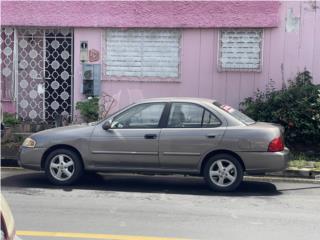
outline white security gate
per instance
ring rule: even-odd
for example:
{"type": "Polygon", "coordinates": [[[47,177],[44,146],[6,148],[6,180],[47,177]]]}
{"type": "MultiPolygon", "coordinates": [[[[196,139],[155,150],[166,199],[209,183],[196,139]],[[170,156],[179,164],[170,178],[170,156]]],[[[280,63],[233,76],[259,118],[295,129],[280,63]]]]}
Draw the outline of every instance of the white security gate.
{"type": "Polygon", "coordinates": [[[45,40],[42,33],[42,30],[18,29],[18,56],[17,81],[17,108],[18,114],[23,120],[40,121],[45,119],[44,97],[45,67],[45,55],[44,51],[45,47],[45,40]]]}
{"type": "MultiPolygon", "coordinates": [[[[3,28],[1,32],[13,33],[7,29],[11,29],[15,32],[10,39],[14,39],[14,46],[11,52],[15,52],[14,57],[12,61],[7,60],[7,65],[12,63],[11,72],[14,72],[16,86],[15,87],[15,93],[18,117],[25,121],[38,122],[54,122],[58,117],[62,116],[71,121],[72,111],[72,95],[73,77],[72,73],[73,55],[73,33],[71,29],[52,29],[30,28],[3,28]]],[[[2,35],[8,38],[9,34],[2,35]]],[[[6,75],[9,71],[5,70],[6,75]]]]}
{"type": "Polygon", "coordinates": [[[61,115],[70,119],[72,110],[71,106],[72,102],[72,37],[73,37],[71,29],[18,29],[18,86],[17,97],[18,113],[22,119],[27,119],[33,121],[43,120],[47,122],[51,122],[61,115]]]}

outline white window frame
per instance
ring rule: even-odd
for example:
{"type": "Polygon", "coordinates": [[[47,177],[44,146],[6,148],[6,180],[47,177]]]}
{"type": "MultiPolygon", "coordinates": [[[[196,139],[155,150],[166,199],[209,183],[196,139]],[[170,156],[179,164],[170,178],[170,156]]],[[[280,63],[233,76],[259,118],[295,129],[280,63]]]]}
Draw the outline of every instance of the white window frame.
{"type": "Polygon", "coordinates": [[[264,46],[264,29],[262,28],[237,28],[227,29],[223,28],[218,30],[218,45],[217,50],[218,48],[217,55],[217,68],[219,72],[229,72],[227,71],[234,72],[261,72],[263,68],[263,58],[264,50],[263,52],[264,46]],[[256,30],[261,32],[260,52],[260,61],[259,68],[233,68],[223,67],[221,61],[221,48],[222,44],[221,40],[222,36],[222,31],[226,31],[227,30],[231,31],[244,30],[256,30]]]}
{"type": "MultiPolygon", "coordinates": [[[[107,51],[107,30],[109,29],[105,28],[102,35],[102,40],[101,47],[103,56],[102,61],[102,69],[103,67],[102,76],[102,80],[111,81],[121,81],[148,82],[175,82],[179,83],[181,80],[181,74],[182,56],[181,52],[183,41],[183,31],[180,29],[169,29],[165,28],[153,29],[156,30],[172,30],[179,31],[180,36],[179,37],[178,42],[179,40],[178,53],[178,72],[177,77],[170,77],[148,76],[125,76],[107,75],[107,51]]],[[[141,28],[144,29],[148,29],[146,28],[141,28]]],[[[139,30],[139,28],[136,29],[139,30]]]]}

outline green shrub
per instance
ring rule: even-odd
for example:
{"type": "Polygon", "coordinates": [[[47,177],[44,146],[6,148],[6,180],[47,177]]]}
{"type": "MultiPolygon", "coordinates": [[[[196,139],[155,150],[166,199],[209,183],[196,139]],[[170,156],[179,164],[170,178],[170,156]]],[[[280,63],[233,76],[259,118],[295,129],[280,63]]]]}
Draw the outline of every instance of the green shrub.
{"type": "Polygon", "coordinates": [[[89,122],[97,121],[99,117],[99,98],[97,97],[89,97],[88,99],[81,101],[77,102],[76,105],[76,109],[80,111],[81,117],[82,117],[84,121],[89,122]]]}
{"type": "Polygon", "coordinates": [[[268,86],[266,91],[264,92],[258,90],[253,97],[246,98],[240,105],[242,109],[241,110],[249,116],[257,121],[261,121],[278,123],[285,127],[285,139],[287,144],[293,146],[304,146],[308,149],[320,149],[320,85],[315,85],[311,82],[312,78],[309,71],[305,71],[297,74],[295,80],[289,82],[288,86],[284,87],[280,90],[275,90],[272,85],[268,86]]]}
{"type": "Polygon", "coordinates": [[[20,120],[16,118],[16,114],[12,113],[10,113],[4,112],[3,115],[3,124],[7,127],[16,126],[14,125],[20,124],[20,120]]]}
{"type": "Polygon", "coordinates": [[[320,170],[320,162],[315,162],[314,165],[314,167],[318,170],[320,170]]]}

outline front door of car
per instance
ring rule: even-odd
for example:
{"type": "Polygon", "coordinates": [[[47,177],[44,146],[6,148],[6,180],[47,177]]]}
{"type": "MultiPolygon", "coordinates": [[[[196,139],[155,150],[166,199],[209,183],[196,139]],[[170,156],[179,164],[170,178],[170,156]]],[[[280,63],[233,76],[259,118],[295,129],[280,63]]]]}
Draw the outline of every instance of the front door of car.
{"type": "Polygon", "coordinates": [[[112,119],[111,128],[107,130],[103,129],[101,124],[96,126],[91,139],[90,147],[92,163],[97,167],[136,168],[154,168],[159,167],[159,151],[158,153],[160,130],[159,125],[162,114],[165,107],[165,103],[143,103],[134,106],[117,115],[112,119]]]}
{"type": "Polygon", "coordinates": [[[170,113],[168,119],[167,126],[161,130],[159,149],[159,154],[160,164],[162,168],[169,169],[192,170],[197,170],[200,161],[206,153],[217,147],[222,138],[226,128],[225,123],[214,114],[200,105],[189,103],[178,103],[171,103],[170,113]]]}

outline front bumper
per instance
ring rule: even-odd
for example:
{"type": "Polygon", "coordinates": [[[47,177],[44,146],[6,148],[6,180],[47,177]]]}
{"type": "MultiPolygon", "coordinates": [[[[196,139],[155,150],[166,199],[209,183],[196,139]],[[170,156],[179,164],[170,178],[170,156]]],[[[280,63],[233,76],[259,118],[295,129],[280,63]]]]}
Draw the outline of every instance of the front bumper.
{"type": "Polygon", "coordinates": [[[274,172],[281,171],[287,168],[288,167],[288,163],[291,157],[290,151],[287,147],[283,151],[279,152],[240,152],[238,153],[242,160],[243,160],[246,170],[247,173],[255,174],[259,173],[274,172]]]}
{"type": "Polygon", "coordinates": [[[41,163],[42,157],[46,150],[46,148],[32,148],[20,147],[19,153],[19,157],[18,162],[21,167],[34,170],[41,170],[41,163]]]}

